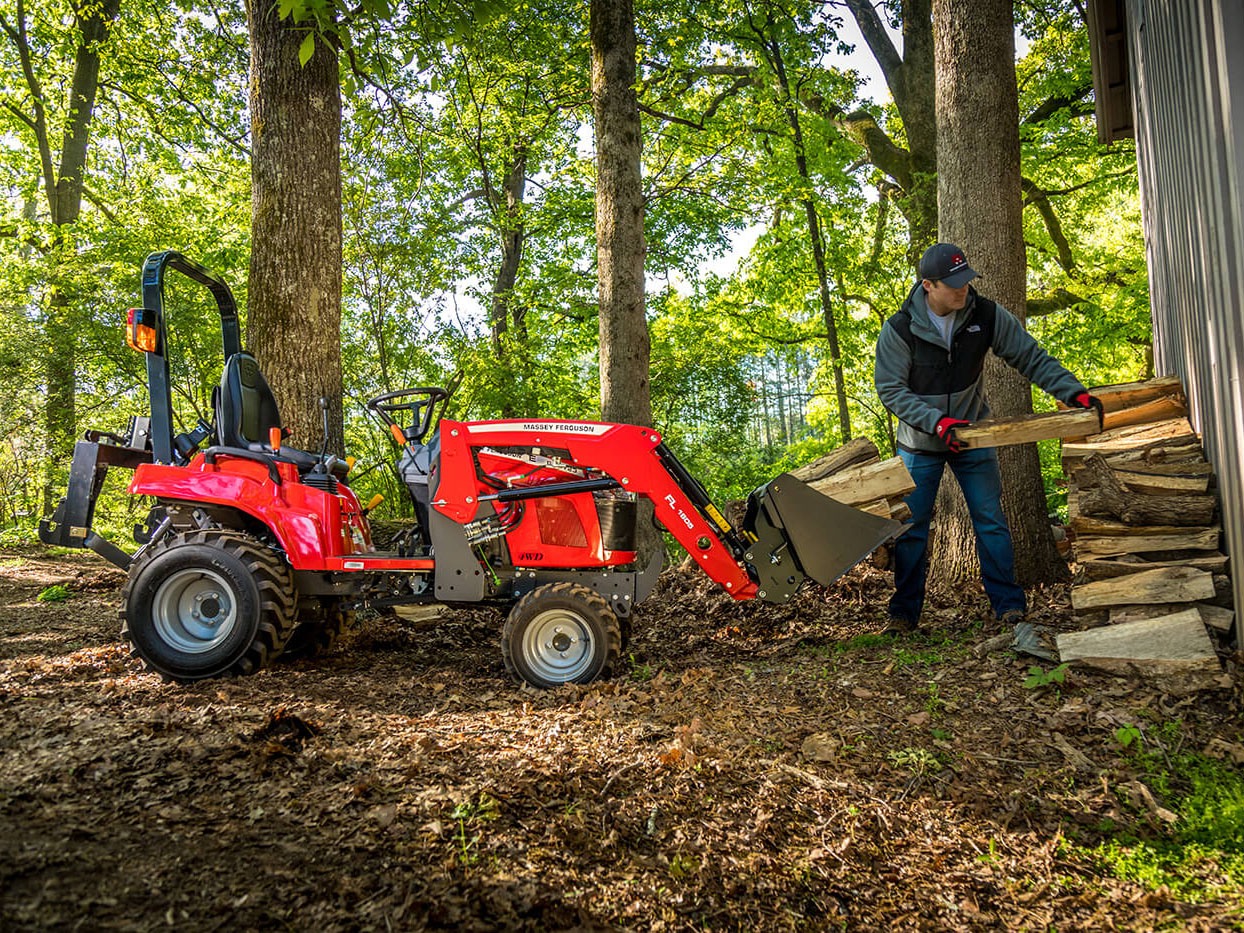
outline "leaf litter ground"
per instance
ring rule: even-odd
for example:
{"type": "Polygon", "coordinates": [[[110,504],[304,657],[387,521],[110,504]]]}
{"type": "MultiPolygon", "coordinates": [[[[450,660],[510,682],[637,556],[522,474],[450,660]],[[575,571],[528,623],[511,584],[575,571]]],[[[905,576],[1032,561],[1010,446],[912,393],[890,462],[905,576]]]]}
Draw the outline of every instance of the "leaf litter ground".
{"type": "MultiPolygon", "coordinates": [[[[345,649],[318,659],[281,663],[251,678],[178,686],[145,671],[118,639],[117,609],[122,575],[90,554],[55,557],[29,552],[0,557],[0,929],[447,929],[474,930],[891,929],[1219,929],[1241,924],[1244,893],[1203,866],[1208,897],[1180,899],[1165,888],[1119,880],[1085,852],[1115,833],[1160,840],[1171,817],[1117,741],[1120,728],[1177,722],[1180,742],[1226,754],[1242,750],[1239,676],[1226,675],[1216,689],[1178,694],[1136,681],[1071,671],[1064,682],[1024,687],[1032,663],[1003,649],[981,652],[991,637],[981,596],[932,606],[924,633],[881,637],[887,575],[861,566],[831,589],[808,589],[784,607],[732,603],[705,579],[672,570],[637,614],[625,664],[614,680],[541,692],[510,682],[499,657],[500,612],[488,608],[442,609],[417,624],[392,616],[367,617],[345,649]],[[40,603],[35,596],[55,584],[67,588],[69,600],[40,603]]],[[[1037,621],[1072,629],[1065,587],[1033,594],[1037,621]]]]}

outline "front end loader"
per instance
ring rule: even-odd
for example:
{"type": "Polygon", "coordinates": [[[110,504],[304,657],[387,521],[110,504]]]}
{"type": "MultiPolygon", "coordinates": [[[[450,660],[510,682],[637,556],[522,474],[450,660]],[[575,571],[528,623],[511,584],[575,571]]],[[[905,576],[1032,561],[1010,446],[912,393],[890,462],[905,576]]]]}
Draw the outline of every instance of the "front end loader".
{"type": "Polygon", "coordinates": [[[286,446],[276,401],[256,360],[241,348],[233,296],[220,278],[173,251],[150,255],[143,268],[143,307],[128,312],[127,342],[146,355],[151,415],[133,419],[124,435],[91,430],[75,447],[68,492],[39,532],[46,544],[91,548],[129,572],[122,596],[122,633],[150,669],[179,682],[256,672],[284,652],[316,653],[331,646],[359,607],[412,603],[491,603],[509,611],[501,631],[502,656],[512,676],[539,687],[608,677],[618,664],[634,610],[650,593],[662,566],[661,552],[644,561],[635,549],[639,498],[651,501],[655,518],[709,576],[736,600],[788,601],[808,578],[827,585],[904,527],[831,500],[787,473],[753,491],[739,528],[730,524],[653,428],[626,424],[538,419],[456,421],[442,416],[455,385],[405,389],[375,397],[367,405],[399,447],[396,469],[411,500],[416,521],[383,551],[374,547],[368,511],[351,490],[348,463],[327,452],[315,454],[286,446]],[[224,365],[213,420],[174,434],[162,283],[173,270],[210,289],[220,311],[224,365]],[[96,499],[112,466],[135,471],[127,491],[155,502],[132,555],[93,531],[96,499]]]}

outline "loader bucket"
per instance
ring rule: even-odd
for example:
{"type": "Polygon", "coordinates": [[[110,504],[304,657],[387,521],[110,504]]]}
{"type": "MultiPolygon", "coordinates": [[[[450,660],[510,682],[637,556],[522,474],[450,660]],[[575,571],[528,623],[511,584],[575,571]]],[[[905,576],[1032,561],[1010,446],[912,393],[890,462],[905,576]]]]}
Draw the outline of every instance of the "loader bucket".
{"type": "Polygon", "coordinates": [[[748,497],[748,511],[743,523],[743,531],[754,539],[743,556],[758,577],[758,597],[773,604],[789,600],[807,577],[828,586],[882,544],[901,533],[907,526],[892,520],[875,516],[841,504],[786,472],[755,491],[748,497]]]}

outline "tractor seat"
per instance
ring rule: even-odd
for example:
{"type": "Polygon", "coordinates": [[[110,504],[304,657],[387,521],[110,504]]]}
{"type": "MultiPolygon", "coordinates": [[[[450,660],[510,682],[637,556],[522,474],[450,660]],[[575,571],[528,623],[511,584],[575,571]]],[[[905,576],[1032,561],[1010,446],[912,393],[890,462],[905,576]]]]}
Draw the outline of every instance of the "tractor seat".
{"type": "MultiPolygon", "coordinates": [[[[255,358],[245,351],[233,354],[226,362],[216,398],[216,428],[219,444],[267,454],[275,460],[295,463],[301,475],[308,472],[321,462],[318,455],[283,445],[275,455],[269,443],[270,428],[282,426],[276,400],[255,358]]],[[[332,472],[340,478],[344,478],[346,467],[339,463],[332,472]]]]}

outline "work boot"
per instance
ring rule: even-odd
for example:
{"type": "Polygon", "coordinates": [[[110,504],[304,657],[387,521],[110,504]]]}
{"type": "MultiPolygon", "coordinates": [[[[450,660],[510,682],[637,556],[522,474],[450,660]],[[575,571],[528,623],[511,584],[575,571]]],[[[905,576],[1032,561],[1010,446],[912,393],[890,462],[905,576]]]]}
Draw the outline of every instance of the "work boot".
{"type": "Polygon", "coordinates": [[[882,634],[909,634],[918,630],[918,626],[916,622],[902,617],[890,615],[888,619],[886,627],[882,630],[882,634]]]}
{"type": "Polygon", "coordinates": [[[1004,612],[999,619],[1000,623],[1005,627],[1012,628],[1024,622],[1026,618],[1026,614],[1023,610],[1017,609],[1011,609],[1004,612]]]}

